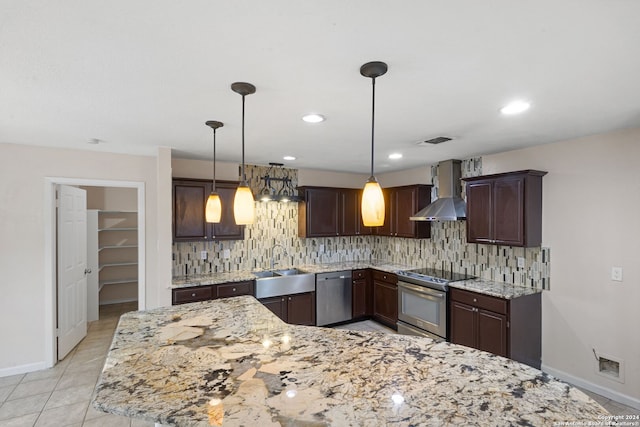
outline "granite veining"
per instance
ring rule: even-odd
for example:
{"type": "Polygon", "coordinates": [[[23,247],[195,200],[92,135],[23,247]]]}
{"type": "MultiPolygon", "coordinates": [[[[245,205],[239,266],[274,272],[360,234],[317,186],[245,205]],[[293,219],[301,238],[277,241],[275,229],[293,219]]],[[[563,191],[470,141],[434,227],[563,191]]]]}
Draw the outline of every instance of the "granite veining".
{"type": "Polygon", "coordinates": [[[468,280],[453,282],[449,283],[449,287],[451,287],[475,292],[505,299],[510,299],[542,292],[542,290],[534,288],[521,286],[482,279],[470,279],[468,280]]]}
{"type": "Polygon", "coordinates": [[[174,426],[330,426],[549,425],[562,421],[597,421],[608,414],[601,406],[580,391],[535,369],[501,357],[465,347],[418,337],[369,332],[287,325],[252,297],[245,296],[125,314],[121,317],[95,393],[93,405],[99,410],[174,426]]]}

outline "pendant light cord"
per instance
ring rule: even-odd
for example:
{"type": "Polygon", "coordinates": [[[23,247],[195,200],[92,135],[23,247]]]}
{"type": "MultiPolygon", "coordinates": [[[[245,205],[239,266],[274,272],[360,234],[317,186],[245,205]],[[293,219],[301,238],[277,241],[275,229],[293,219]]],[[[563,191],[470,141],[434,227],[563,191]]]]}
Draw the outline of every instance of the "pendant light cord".
{"type": "Polygon", "coordinates": [[[214,127],[213,132],[213,179],[212,183],[213,185],[212,189],[212,192],[216,193],[216,130],[214,127]]]}
{"type": "Polygon", "coordinates": [[[245,95],[242,95],[242,182],[246,184],[245,163],[245,95]]]}
{"type": "Polygon", "coordinates": [[[374,131],[375,111],[375,77],[372,78],[372,112],[371,135],[371,177],[375,176],[374,175],[374,131]]]}

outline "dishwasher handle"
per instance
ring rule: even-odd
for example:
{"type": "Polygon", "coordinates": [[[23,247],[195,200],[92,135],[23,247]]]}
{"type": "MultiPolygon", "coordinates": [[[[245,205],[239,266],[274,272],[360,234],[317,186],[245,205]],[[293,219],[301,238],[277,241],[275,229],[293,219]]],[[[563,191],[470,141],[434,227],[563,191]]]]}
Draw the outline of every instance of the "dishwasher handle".
{"type": "Polygon", "coordinates": [[[340,276],[324,277],[324,280],[328,280],[343,279],[349,279],[351,278],[346,276],[342,275],[340,276]]]}

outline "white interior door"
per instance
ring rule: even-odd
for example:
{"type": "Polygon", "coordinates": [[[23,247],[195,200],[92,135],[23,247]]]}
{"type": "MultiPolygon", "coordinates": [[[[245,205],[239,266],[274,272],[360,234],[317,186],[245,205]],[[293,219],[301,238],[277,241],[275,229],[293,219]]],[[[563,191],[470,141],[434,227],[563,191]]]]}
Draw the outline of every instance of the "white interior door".
{"type": "Polygon", "coordinates": [[[57,239],[57,282],[58,360],[62,360],[86,335],[87,329],[87,281],[86,272],[87,268],[86,213],[86,191],[75,187],[58,185],[57,239]]]}

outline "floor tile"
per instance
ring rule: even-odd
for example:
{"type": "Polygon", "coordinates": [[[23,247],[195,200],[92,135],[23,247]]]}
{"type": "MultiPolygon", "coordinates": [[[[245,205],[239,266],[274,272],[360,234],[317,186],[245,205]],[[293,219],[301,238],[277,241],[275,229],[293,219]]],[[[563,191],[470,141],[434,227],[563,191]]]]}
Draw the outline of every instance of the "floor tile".
{"type": "Polygon", "coordinates": [[[4,427],[32,427],[35,423],[40,413],[34,413],[18,417],[0,421],[0,425],[4,427]]]}
{"type": "Polygon", "coordinates": [[[38,380],[49,379],[60,378],[64,372],[66,368],[67,364],[60,364],[60,363],[51,368],[28,373],[26,374],[21,383],[24,383],[38,380]]]}
{"type": "Polygon", "coordinates": [[[0,408],[0,420],[6,420],[6,419],[18,417],[29,414],[38,413],[42,410],[50,396],[49,392],[29,397],[4,402],[0,408]]]}
{"type": "Polygon", "coordinates": [[[46,409],[48,409],[83,402],[89,403],[93,392],[94,387],[89,385],[73,387],[61,390],[55,390],[46,404],[46,409]]]}
{"type": "Polygon", "coordinates": [[[155,427],[155,423],[153,422],[136,419],[131,419],[131,427],[155,427]]]}
{"type": "Polygon", "coordinates": [[[16,375],[4,377],[0,377],[0,387],[1,387],[18,384],[25,376],[25,374],[18,374],[20,375],[16,375]]]}
{"type": "Polygon", "coordinates": [[[69,424],[82,423],[88,406],[88,402],[83,403],[79,403],[63,406],[42,411],[42,412],[35,425],[35,427],[54,427],[65,426],[69,424]]]}
{"type": "Polygon", "coordinates": [[[84,386],[89,386],[87,385],[95,386],[101,372],[94,369],[85,371],[74,371],[66,373],[59,381],[56,386],[55,390],[60,390],[69,388],[73,387],[84,386]]]}
{"type": "Polygon", "coordinates": [[[106,414],[105,412],[99,411],[94,408],[90,402],[85,416],[85,421],[105,416],[106,414]]]}
{"type": "Polygon", "coordinates": [[[130,427],[131,423],[130,418],[109,414],[107,414],[100,417],[89,420],[84,421],[83,427],[130,427]]]}
{"type": "Polygon", "coordinates": [[[9,386],[0,387],[0,404],[6,400],[16,386],[17,385],[7,385],[9,386]]]}
{"type": "Polygon", "coordinates": [[[603,405],[611,414],[616,415],[640,415],[640,410],[622,404],[614,401],[611,401],[603,405]]]}
{"type": "Polygon", "coordinates": [[[55,387],[59,379],[55,378],[53,379],[46,379],[27,382],[24,382],[17,385],[11,394],[6,400],[9,401],[19,399],[44,393],[50,393],[55,387]]]}

